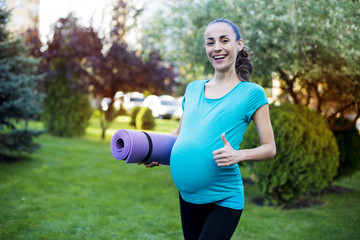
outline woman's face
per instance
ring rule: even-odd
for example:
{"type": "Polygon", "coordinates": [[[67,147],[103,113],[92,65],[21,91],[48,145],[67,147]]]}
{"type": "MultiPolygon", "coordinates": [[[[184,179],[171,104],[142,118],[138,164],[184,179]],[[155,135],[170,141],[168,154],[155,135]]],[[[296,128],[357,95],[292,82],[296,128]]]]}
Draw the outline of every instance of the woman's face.
{"type": "Polygon", "coordinates": [[[205,37],[206,53],[208,58],[215,70],[221,72],[231,71],[235,71],[235,64],[237,53],[242,50],[243,44],[243,40],[236,40],[236,35],[232,27],[228,23],[218,22],[220,23],[215,23],[207,27],[205,31],[205,37]]]}

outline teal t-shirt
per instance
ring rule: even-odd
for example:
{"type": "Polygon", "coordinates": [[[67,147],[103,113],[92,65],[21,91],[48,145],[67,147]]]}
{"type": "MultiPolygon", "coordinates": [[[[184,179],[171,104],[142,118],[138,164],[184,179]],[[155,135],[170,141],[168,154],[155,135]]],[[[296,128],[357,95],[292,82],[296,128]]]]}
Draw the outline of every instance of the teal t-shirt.
{"type": "Polygon", "coordinates": [[[226,138],[234,149],[238,150],[244,134],[251,120],[253,113],[259,108],[268,102],[264,89],[257,84],[249,82],[239,82],[232,90],[222,97],[217,99],[209,99],[204,96],[204,91],[205,83],[210,80],[198,80],[189,84],[186,90],[183,101],[183,118],[180,132],[171,152],[170,167],[172,178],[183,199],[188,202],[198,204],[214,203],[227,206],[226,201],[234,207],[234,198],[239,205],[232,208],[242,209],[244,204],[243,189],[243,185],[238,164],[226,167],[218,167],[213,157],[212,151],[225,147],[221,139],[221,134],[225,133],[226,138]]]}

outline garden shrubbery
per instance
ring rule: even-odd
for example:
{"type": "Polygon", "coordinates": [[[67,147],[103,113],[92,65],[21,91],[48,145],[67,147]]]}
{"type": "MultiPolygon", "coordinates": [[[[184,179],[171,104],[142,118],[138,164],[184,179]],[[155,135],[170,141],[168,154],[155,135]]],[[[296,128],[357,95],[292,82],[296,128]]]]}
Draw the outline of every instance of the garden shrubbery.
{"type": "MultiPolygon", "coordinates": [[[[277,149],[277,155],[271,160],[252,164],[252,170],[258,180],[258,184],[268,202],[279,204],[293,201],[302,195],[311,191],[320,191],[331,183],[337,172],[339,164],[339,153],[335,137],[329,129],[325,120],[321,115],[302,106],[285,103],[279,106],[270,105],[270,110],[271,120],[274,132],[277,149]]],[[[255,125],[251,124],[246,132],[241,148],[253,148],[259,146],[259,141],[255,125]]]]}
{"type": "MultiPolygon", "coordinates": [[[[351,129],[347,130],[339,131],[335,131],[334,134],[336,138],[340,153],[340,163],[337,174],[336,178],[340,178],[343,177],[348,176],[359,170],[360,170],[360,135],[358,131],[354,125],[351,129]]],[[[339,125],[344,125],[348,123],[348,120],[344,119],[337,119],[339,125]]]]}
{"type": "Polygon", "coordinates": [[[136,116],[138,113],[140,109],[140,107],[135,107],[131,109],[130,114],[130,125],[135,127],[136,125],[136,121],[135,123],[136,117],[136,116]]]}
{"type": "Polygon", "coordinates": [[[80,93],[77,93],[70,89],[66,83],[66,79],[60,78],[53,78],[47,91],[47,95],[45,99],[45,107],[43,115],[43,122],[48,132],[57,136],[79,136],[84,134],[92,113],[92,109],[87,96],[80,93]]]}
{"type": "Polygon", "coordinates": [[[154,129],[155,125],[155,119],[150,108],[144,107],[140,107],[140,108],[136,116],[135,123],[137,129],[150,130],[154,129]]]}

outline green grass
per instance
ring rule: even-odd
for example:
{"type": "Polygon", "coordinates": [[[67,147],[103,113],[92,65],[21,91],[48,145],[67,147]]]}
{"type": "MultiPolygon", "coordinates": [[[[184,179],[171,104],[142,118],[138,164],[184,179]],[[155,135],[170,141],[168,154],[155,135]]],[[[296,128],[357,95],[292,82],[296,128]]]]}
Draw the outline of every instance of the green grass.
{"type": "MultiPolygon", "coordinates": [[[[130,128],[127,123],[129,119],[121,116],[109,129],[105,140],[101,140],[98,119],[92,119],[86,135],[80,138],[60,138],[45,134],[38,139],[42,146],[41,150],[19,161],[11,163],[0,163],[0,239],[130,239],[142,239],[170,240],[183,239],[178,206],[177,191],[173,183],[167,165],[151,169],[115,160],[111,154],[109,144],[112,135],[118,128],[130,128]]],[[[241,221],[232,239],[334,239],[359,239],[360,231],[358,226],[360,221],[360,172],[350,178],[346,178],[334,184],[351,188],[355,191],[319,196],[326,204],[306,209],[284,210],[274,207],[260,207],[251,203],[251,199],[261,195],[255,185],[245,186],[246,204],[241,221]]],[[[157,120],[157,131],[166,133],[172,131],[179,122],[166,120],[157,120]]],[[[246,169],[242,169],[243,177],[250,177],[246,169]]],[[[36,127],[41,128],[41,124],[33,123],[36,127]]]]}

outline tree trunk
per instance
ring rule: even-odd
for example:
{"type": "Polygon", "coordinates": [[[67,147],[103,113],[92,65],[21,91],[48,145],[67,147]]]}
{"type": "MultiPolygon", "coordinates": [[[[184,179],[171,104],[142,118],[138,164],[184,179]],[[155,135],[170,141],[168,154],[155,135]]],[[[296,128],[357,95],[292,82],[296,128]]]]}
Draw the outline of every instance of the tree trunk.
{"type": "Polygon", "coordinates": [[[106,128],[102,128],[102,132],[101,139],[104,140],[105,138],[106,131],[107,129],[106,128]]]}
{"type": "MultiPolygon", "coordinates": [[[[334,123],[329,126],[329,128],[333,131],[339,131],[350,130],[352,128],[356,127],[356,123],[360,116],[360,108],[358,108],[357,114],[354,119],[347,124],[345,125],[338,125],[334,123]]],[[[335,116],[334,113],[328,120],[332,119],[331,118],[336,116],[336,114],[335,112],[335,116]]],[[[340,111],[337,112],[338,113],[340,113],[340,111]]]]}
{"type": "Polygon", "coordinates": [[[322,98],[318,89],[318,85],[314,83],[312,83],[311,86],[313,89],[314,90],[317,102],[316,109],[318,113],[321,113],[321,110],[322,98]]]}
{"type": "Polygon", "coordinates": [[[105,139],[105,135],[107,128],[106,123],[105,114],[101,109],[100,118],[100,123],[102,131],[101,138],[101,139],[105,139]]]}
{"type": "Polygon", "coordinates": [[[296,105],[299,105],[300,103],[299,99],[298,99],[297,95],[294,91],[294,82],[296,78],[290,79],[288,75],[282,70],[280,68],[279,72],[280,76],[280,79],[284,80],[287,86],[287,92],[289,93],[293,100],[296,105]]]}
{"type": "Polygon", "coordinates": [[[305,105],[308,106],[309,106],[311,98],[311,86],[308,85],[307,88],[307,93],[305,105]]]}

